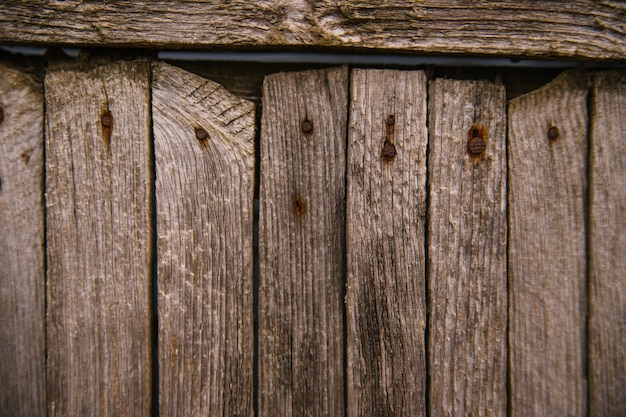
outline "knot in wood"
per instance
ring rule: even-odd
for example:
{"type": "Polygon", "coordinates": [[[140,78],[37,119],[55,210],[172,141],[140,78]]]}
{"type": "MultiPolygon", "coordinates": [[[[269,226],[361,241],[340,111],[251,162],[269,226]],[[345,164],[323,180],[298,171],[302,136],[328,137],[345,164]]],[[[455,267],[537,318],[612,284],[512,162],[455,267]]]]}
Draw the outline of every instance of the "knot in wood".
{"type": "Polygon", "coordinates": [[[468,141],[467,148],[469,154],[474,155],[479,155],[484,152],[486,148],[486,144],[483,138],[481,138],[477,136],[475,136],[468,141]]]}

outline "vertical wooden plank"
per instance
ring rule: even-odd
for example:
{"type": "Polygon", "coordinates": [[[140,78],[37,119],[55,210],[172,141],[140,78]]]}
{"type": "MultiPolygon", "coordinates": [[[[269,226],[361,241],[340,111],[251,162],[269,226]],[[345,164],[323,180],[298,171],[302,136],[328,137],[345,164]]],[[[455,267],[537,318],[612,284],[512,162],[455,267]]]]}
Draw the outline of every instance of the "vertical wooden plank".
{"type": "Polygon", "coordinates": [[[426,118],[426,77],[422,71],[365,70],[354,69],[351,76],[350,117],[348,140],[347,208],[347,340],[348,416],[387,416],[424,415],[426,383],[424,331],[426,319],[424,287],[425,276],[426,152],[427,141],[426,118]]]}
{"type": "Polygon", "coordinates": [[[40,81],[16,68],[0,63],[0,378],[2,385],[0,392],[0,415],[23,416],[45,415],[45,270],[43,184],[43,93],[40,81]]]}
{"type": "Polygon", "coordinates": [[[158,247],[158,285],[160,413],[169,416],[251,416],[253,412],[253,339],[252,252],[254,158],[254,107],[252,103],[237,98],[215,83],[167,64],[158,63],[153,66],[153,110],[155,146],[158,247]]]}
{"type": "Polygon", "coordinates": [[[428,271],[429,339],[428,343],[430,384],[429,391],[430,416],[507,416],[506,374],[507,370],[507,288],[506,255],[507,225],[506,202],[506,100],[504,86],[484,82],[437,79],[429,85],[429,158],[428,271]]]}
{"type": "Polygon", "coordinates": [[[587,414],[586,350],[585,330],[586,310],[586,292],[585,211],[587,155],[587,79],[584,73],[571,72],[563,74],[544,87],[510,101],[509,107],[509,284],[509,327],[511,416],[541,415],[583,416],[587,414]]]}
{"type": "Polygon", "coordinates": [[[48,355],[47,372],[48,416],[87,415],[98,416],[121,415],[148,416],[151,411],[151,332],[150,293],[152,273],[152,174],[149,100],[150,62],[142,60],[133,62],[83,62],[55,65],[49,68],[45,82],[47,122],[46,127],[46,186],[48,269],[48,306],[47,321],[48,355]]]}
{"type": "Polygon", "coordinates": [[[263,86],[259,244],[260,280],[259,287],[259,415],[264,416],[339,416],[344,414],[344,322],[345,185],[348,70],[344,67],[335,69],[277,74],[266,77],[263,86]]]}
{"type": "Polygon", "coordinates": [[[590,174],[590,212],[589,249],[590,259],[589,339],[590,416],[626,416],[626,232],[626,141],[626,72],[602,72],[595,73],[591,103],[590,174]]]}

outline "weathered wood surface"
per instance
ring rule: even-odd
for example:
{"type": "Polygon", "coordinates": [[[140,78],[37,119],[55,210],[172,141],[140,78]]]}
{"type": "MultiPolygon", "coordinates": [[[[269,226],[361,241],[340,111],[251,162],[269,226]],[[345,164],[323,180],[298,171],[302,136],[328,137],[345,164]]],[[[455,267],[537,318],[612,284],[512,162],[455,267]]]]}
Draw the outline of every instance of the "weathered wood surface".
{"type": "Polygon", "coordinates": [[[254,105],[236,97],[217,84],[167,64],[158,63],[153,66],[153,120],[155,143],[156,193],[158,242],[159,392],[160,414],[175,416],[213,415],[218,416],[251,416],[253,412],[253,290],[252,251],[254,152],[254,105]]]}
{"type": "Polygon", "coordinates": [[[585,416],[587,412],[586,350],[586,261],[585,206],[587,183],[587,79],[585,73],[569,72],[540,89],[509,102],[509,261],[508,267],[509,289],[510,406],[512,416],[542,415],[585,416]]]}
{"type": "Polygon", "coordinates": [[[507,229],[506,196],[506,103],[504,86],[483,82],[436,79],[429,85],[429,167],[428,255],[429,355],[429,416],[507,416],[507,334],[507,280],[506,257],[507,229]],[[467,148],[475,136],[481,138],[487,146],[482,153],[472,154],[467,148]]]}
{"type": "Polygon", "coordinates": [[[367,70],[354,69],[351,78],[350,111],[348,143],[347,206],[347,296],[347,391],[349,416],[391,416],[424,415],[426,391],[425,339],[426,313],[424,284],[425,275],[426,155],[427,138],[426,119],[426,75],[421,71],[367,70]]]}
{"type": "Polygon", "coordinates": [[[279,73],[266,78],[263,88],[263,107],[261,139],[261,169],[259,237],[259,416],[339,416],[344,414],[344,338],[345,206],[346,138],[348,99],[348,69],[343,68],[295,73],[279,73]]]}
{"type": "Polygon", "coordinates": [[[591,102],[590,158],[589,269],[589,352],[590,416],[626,416],[626,194],[626,72],[604,72],[595,74],[591,102]]]}
{"type": "Polygon", "coordinates": [[[148,61],[120,62],[113,63],[99,62],[60,64],[49,67],[45,81],[47,124],[46,129],[47,287],[47,392],[48,414],[52,416],[86,415],[97,416],[124,415],[148,416],[151,412],[151,288],[153,253],[150,109],[150,70],[148,61]]]}
{"type": "Polygon", "coordinates": [[[8,0],[0,3],[0,44],[48,44],[169,48],[198,48],[217,47],[244,48],[349,47],[367,50],[423,52],[429,53],[606,59],[626,59],[626,37],[625,32],[626,9],[620,1],[575,0],[565,3],[546,0],[460,2],[456,0],[401,0],[393,2],[344,0],[337,2],[314,0],[301,1],[273,0],[261,3],[242,0],[217,2],[172,0],[144,1],[72,2],[8,0]]]}
{"type": "Polygon", "coordinates": [[[16,68],[0,63],[0,382],[0,416],[45,416],[45,265],[43,187],[44,122],[43,91],[40,81],[16,68]]]}

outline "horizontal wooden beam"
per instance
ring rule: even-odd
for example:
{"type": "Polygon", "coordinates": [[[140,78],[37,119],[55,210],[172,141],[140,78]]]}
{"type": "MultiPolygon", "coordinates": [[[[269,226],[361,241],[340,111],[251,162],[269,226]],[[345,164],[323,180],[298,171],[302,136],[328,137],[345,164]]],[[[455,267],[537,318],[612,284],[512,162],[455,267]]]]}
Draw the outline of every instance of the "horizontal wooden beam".
{"type": "Polygon", "coordinates": [[[379,0],[300,0],[269,0],[262,2],[250,2],[246,0],[190,1],[179,0],[86,2],[82,1],[8,0],[0,3],[0,44],[135,47],[187,49],[314,49],[357,48],[362,51],[393,52],[428,54],[463,54],[489,56],[560,58],[591,60],[626,60],[626,5],[618,0],[575,0],[566,2],[523,0],[519,1],[405,0],[386,2],[379,0]]]}

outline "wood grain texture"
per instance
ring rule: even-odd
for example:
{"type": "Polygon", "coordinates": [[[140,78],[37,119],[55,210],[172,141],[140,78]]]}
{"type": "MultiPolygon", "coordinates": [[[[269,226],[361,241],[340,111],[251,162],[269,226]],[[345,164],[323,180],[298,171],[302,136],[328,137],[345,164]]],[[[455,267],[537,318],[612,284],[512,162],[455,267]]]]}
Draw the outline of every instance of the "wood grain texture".
{"type": "Polygon", "coordinates": [[[586,281],[585,205],[587,184],[587,78],[584,73],[567,72],[540,89],[509,102],[509,261],[508,265],[509,291],[510,406],[511,416],[544,415],[585,416],[587,412],[586,347],[585,333],[587,304],[586,281]],[[558,138],[550,140],[547,134],[552,126],[558,129],[558,138]]]}
{"type": "Polygon", "coordinates": [[[506,177],[506,103],[504,86],[485,82],[436,79],[429,85],[429,154],[428,158],[429,182],[428,236],[429,374],[429,416],[507,416],[507,411],[507,277],[506,260],[507,238],[506,177]],[[468,153],[468,141],[474,137],[481,137],[487,143],[484,152],[478,155],[468,153]]]}
{"type": "Polygon", "coordinates": [[[259,416],[339,416],[344,414],[344,344],[345,200],[346,135],[348,98],[348,69],[344,67],[334,69],[277,74],[266,77],[263,87],[259,240],[259,416]],[[304,120],[310,120],[313,129],[305,134],[301,126],[304,120]]]}
{"type": "Polygon", "coordinates": [[[595,74],[591,102],[590,175],[589,280],[589,384],[590,416],[626,416],[626,232],[626,144],[626,72],[617,72],[603,72],[595,74]]]}
{"type": "Polygon", "coordinates": [[[367,70],[354,69],[351,76],[350,116],[348,140],[347,217],[347,364],[348,416],[389,416],[424,415],[426,386],[425,343],[426,310],[424,285],[425,277],[426,155],[427,138],[426,119],[426,75],[421,71],[367,70]],[[385,146],[389,152],[383,156],[385,146]]]}
{"type": "Polygon", "coordinates": [[[270,0],[265,2],[180,0],[90,2],[38,0],[11,0],[0,3],[0,44],[48,44],[169,48],[201,48],[216,47],[245,48],[348,47],[363,50],[404,51],[440,54],[458,54],[605,59],[626,59],[626,7],[619,0],[576,0],[565,3],[546,0],[536,1],[519,1],[401,0],[392,2],[352,0],[331,1],[327,0],[270,0]]]}
{"type": "Polygon", "coordinates": [[[143,61],[107,63],[103,60],[52,65],[48,70],[45,81],[47,123],[46,128],[47,288],[47,321],[48,355],[47,370],[48,416],[86,415],[97,416],[124,415],[148,416],[151,412],[151,285],[153,256],[151,146],[150,123],[150,62],[143,61]],[[102,125],[101,118],[108,111],[113,119],[109,128],[102,125]]]}
{"type": "Polygon", "coordinates": [[[254,105],[232,95],[218,84],[167,64],[158,63],[153,66],[153,120],[155,144],[157,220],[158,240],[159,391],[160,414],[172,416],[253,416],[253,273],[252,255],[254,148],[254,105]],[[208,135],[202,140],[197,138],[196,129],[203,129],[208,135]]]}
{"type": "Polygon", "coordinates": [[[43,159],[44,140],[43,129],[44,120],[43,93],[41,81],[17,68],[0,62],[0,382],[0,416],[32,416],[45,415],[45,250],[44,244],[43,159]]]}

